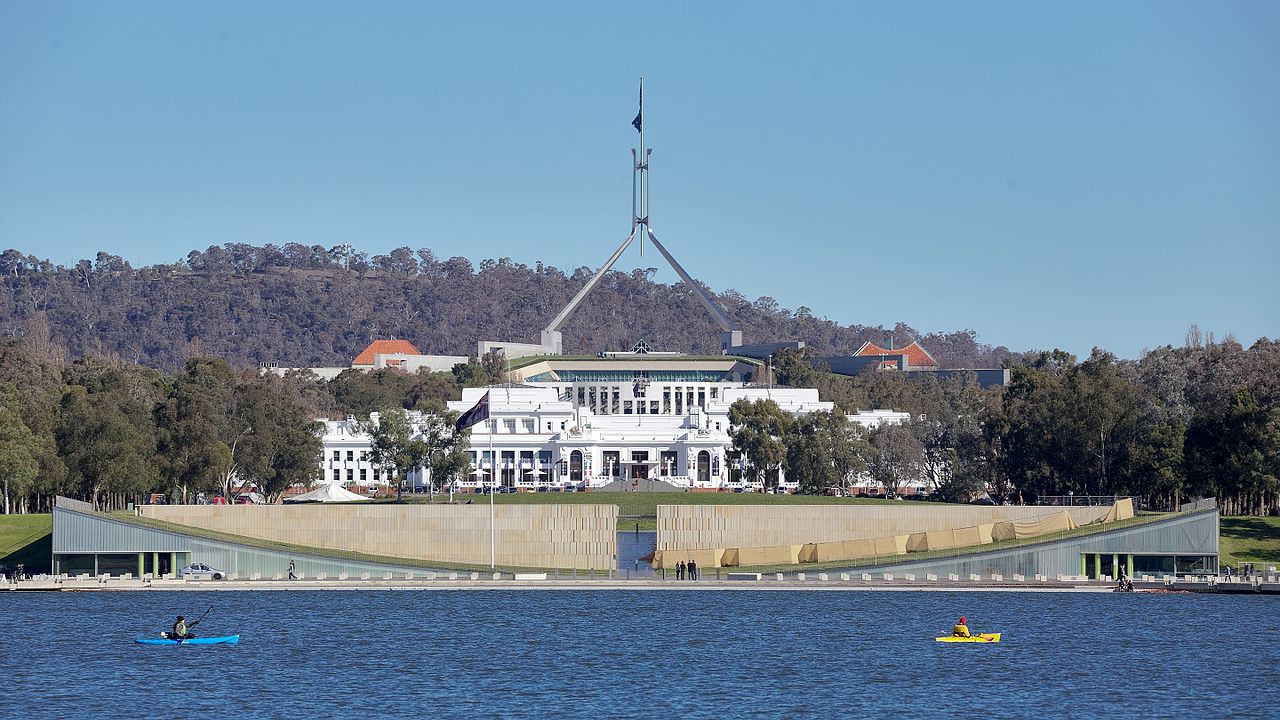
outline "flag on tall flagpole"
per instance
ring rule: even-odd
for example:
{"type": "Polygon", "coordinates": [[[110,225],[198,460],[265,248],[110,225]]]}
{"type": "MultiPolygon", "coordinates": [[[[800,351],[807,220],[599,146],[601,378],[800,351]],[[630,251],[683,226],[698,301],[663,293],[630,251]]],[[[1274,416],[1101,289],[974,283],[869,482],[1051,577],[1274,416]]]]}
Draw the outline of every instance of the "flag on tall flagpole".
{"type": "Polygon", "coordinates": [[[459,432],[474,425],[486,420],[490,417],[489,410],[489,392],[486,392],[484,396],[474,406],[459,417],[455,425],[455,430],[459,432]]]}
{"type": "Polygon", "coordinates": [[[631,123],[638,132],[642,131],[643,96],[643,84],[641,81],[639,97],[639,111],[631,123]]]}

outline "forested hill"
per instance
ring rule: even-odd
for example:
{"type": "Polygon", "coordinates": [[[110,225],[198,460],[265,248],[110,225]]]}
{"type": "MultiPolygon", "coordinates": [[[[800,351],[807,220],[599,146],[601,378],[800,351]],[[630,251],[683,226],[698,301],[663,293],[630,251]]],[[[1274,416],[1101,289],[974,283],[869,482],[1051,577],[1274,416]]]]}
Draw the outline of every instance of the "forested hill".
{"type": "MultiPolygon", "coordinates": [[[[134,268],[124,259],[104,252],[66,268],[10,248],[0,255],[3,291],[0,295],[0,333],[11,338],[35,329],[75,357],[92,353],[175,372],[192,355],[214,355],[241,366],[273,361],[285,366],[345,366],[371,339],[393,337],[411,340],[423,353],[473,354],[478,340],[537,342],[540,330],[586,282],[593,270],[583,266],[569,273],[540,263],[533,268],[506,259],[482,261],[478,270],[464,257],[440,260],[428,249],[402,248],[374,257],[343,247],[227,245],[190,253],[184,263],[134,268]]],[[[626,349],[643,337],[656,349],[712,354],[719,351],[719,330],[686,287],[653,282],[653,269],[610,273],[563,327],[566,352],[579,353],[626,349]]],[[[922,334],[901,323],[893,328],[841,324],[812,316],[808,308],[784,309],[768,296],[751,301],[733,289],[717,294],[721,303],[742,328],[747,343],[803,339],[820,354],[848,354],[868,339],[880,343],[918,338],[945,367],[998,366],[1010,351],[977,343],[974,331],[922,334]]]]}

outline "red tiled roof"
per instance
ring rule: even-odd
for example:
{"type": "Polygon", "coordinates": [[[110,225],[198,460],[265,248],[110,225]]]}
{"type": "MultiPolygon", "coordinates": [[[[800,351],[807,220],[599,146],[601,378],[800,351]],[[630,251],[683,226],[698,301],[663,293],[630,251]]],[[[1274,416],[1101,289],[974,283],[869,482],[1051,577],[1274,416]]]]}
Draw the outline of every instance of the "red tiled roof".
{"type": "Polygon", "coordinates": [[[907,347],[888,349],[871,342],[866,342],[855,352],[855,356],[902,355],[906,355],[909,366],[914,367],[939,367],[937,361],[921,346],[913,340],[907,347]]]}
{"type": "Polygon", "coordinates": [[[353,366],[373,366],[377,355],[395,354],[420,355],[420,351],[407,340],[375,340],[358,355],[353,361],[353,366]]]}

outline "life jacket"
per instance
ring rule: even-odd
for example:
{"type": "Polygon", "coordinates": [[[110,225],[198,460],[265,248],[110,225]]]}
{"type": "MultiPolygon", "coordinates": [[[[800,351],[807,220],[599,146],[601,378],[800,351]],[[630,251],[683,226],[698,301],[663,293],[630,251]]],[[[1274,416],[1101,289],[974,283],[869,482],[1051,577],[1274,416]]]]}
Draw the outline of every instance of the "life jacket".
{"type": "Polygon", "coordinates": [[[958,624],[953,627],[953,635],[957,637],[971,637],[971,635],[967,625],[962,624],[958,624]]]}

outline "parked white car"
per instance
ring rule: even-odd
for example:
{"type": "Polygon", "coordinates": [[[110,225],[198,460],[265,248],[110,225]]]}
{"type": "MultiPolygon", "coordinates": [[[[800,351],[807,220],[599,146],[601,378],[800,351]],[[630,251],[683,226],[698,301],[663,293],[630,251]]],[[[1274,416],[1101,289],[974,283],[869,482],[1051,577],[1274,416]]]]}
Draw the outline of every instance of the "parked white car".
{"type": "Polygon", "coordinates": [[[220,580],[224,579],[225,575],[222,571],[202,563],[194,563],[178,570],[179,577],[189,576],[210,578],[214,580],[220,580]]]}

